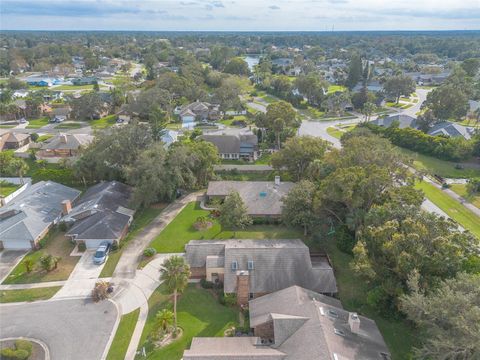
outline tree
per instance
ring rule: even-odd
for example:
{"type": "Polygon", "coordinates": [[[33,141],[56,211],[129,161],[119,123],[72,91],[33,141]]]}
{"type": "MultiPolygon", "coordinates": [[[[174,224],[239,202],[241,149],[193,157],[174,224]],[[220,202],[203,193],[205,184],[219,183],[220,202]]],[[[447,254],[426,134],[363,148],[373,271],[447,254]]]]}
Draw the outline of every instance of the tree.
{"type": "Polygon", "coordinates": [[[174,324],[175,318],[175,314],[171,311],[167,309],[163,309],[159,311],[158,311],[155,318],[156,320],[156,324],[163,332],[167,332],[170,327],[174,324]]]}
{"type": "Polygon", "coordinates": [[[233,50],[230,48],[226,46],[214,46],[211,52],[210,59],[210,63],[214,69],[222,69],[226,65],[228,61],[233,55],[233,50]]]}
{"type": "Polygon", "coordinates": [[[228,62],[224,69],[225,74],[226,73],[243,76],[248,76],[250,72],[249,69],[248,64],[243,59],[239,57],[235,57],[228,62]]]}
{"type": "Polygon", "coordinates": [[[297,77],[295,81],[295,85],[298,90],[302,95],[306,97],[309,103],[314,106],[320,106],[324,98],[326,97],[325,92],[329,85],[326,81],[322,79],[316,74],[312,74],[314,73],[304,76],[304,75],[297,77]]]}
{"type": "Polygon", "coordinates": [[[282,218],[285,223],[291,226],[301,226],[304,230],[304,236],[306,236],[310,227],[314,224],[317,218],[314,210],[314,197],[316,189],[315,184],[307,180],[302,180],[294,186],[283,200],[282,218]]]}
{"type": "Polygon", "coordinates": [[[466,187],[467,189],[467,193],[471,196],[473,196],[479,193],[480,193],[480,179],[478,176],[477,178],[473,178],[469,179],[466,187]]]}
{"type": "Polygon", "coordinates": [[[177,329],[177,301],[178,293],[182,293],[188,285],[188,280],[191,274],[189,265],[188,265],[183,257],[175,255],[171,257],[164,261],[162,268],[160,270],[160,279],[166,286],[169,292],[173,293],[173,299],[174,326],[175,332],[177,329]]]}
{"type": "Polygon", "coordinates": [[[473,77],[477,74],[479,69],[480,69],[480,58],[468,58],[470,59],[465,59],[461,64],[462,69],[466,72],[468,76],[473,77]]]}
{"type": "Polygon", "coordinates": [[[427,110],[422,114],[417,117],[417,121],[418,129],[424,132],[425,133],[427,133],[434,124],[438,121],[431,110],[427,110]]]}
{"type": "Polygon", "coordinates": [[[394,98],[398,105],[401,95],[408,97],[415,91],[416,87],[416,83],[410,76],[404,75],[397,75],[387,79],[383,86],[385,93],[389,96],[394,98]]]}
{"type": "Polygon", "coordinates": [[[23,263],[25,267],[25,271],[28,273],[29,273],[33,270],[34,262],[31,258],[26,258],[23,262],[23,263]]]}
{"type": "Polygon", "coordinates": [[[283,168],[286,168],[292,178],[297,181],[306,177],[307,177],[307,169],[312,162],[316,160],[322,159],[328,147],[328,142],[316,137],[306,136],[302,136],[298,137],[293,137],[287,140],[283,149],[273,154],[271,161],[274,167],[279,170],[283,168]]]}
{"type": "Polygon", "coordinates": [[[93,120],[95,116],[97,116],[105,110],[105,104],[98,92],[90,92],[78,98],[74,98],[71,102],[72,110],[72,117],[79,120],[93,120]]]}
{"type": "Polygon", "coordinates": [[[362,111],[362,113],[365,117],[365,121],[368,122],[370,121],[370,117],[374,114],[377,108],[375,104],[370,102],[368,102],[364,104],[362,111]]]}
{"type": "Polygon", "coordinates": [[[53,270],[57,268],[57,265],[61,258],[48,254],[43,256],[40,259],[40,264],[43,269],[48,272],[53,270]]]}
{"type": "Polygon", "coordinates": [[[12,158],[9,163],[8,166],[10,170],[10,172],[16,174],[20,179],[21,184],[24,184],[23,177],[25,174],[29,169],[29,167],[25,160],[18,158],[12,158]]]}
{"type": "Polygon", "coordinates": [[[220,111],[237,110],[241,110],[242,106],[239,96],[241,93],[241,87],[239,83],[239,78],[234,76],[221,80],[221,85],[214,92],[213,97],[220,106],[220,111]]]}
{"type": "Polygon", "coordinates": [[[469,108],[468,98],[465,92],[452,84],[448,84],[437,87],[429,93],[428,92],[427,98],[422,107],[426,107],[432,111],[434,116],[438,119],[445,120],[452,118],[459,119],[465,116],[469,108]]]}
{"type": "Polygon", "coordinates": [[[218,219],[222,227],[223,228],[234,229],[234,238],[236,234],[236,229],[243,229],[251,224],[252,220],[248,214],[247,209],[240,196],[238,192],[233,191],[226,197],[223,203],[220,207],[220,215],[218,219]]]}
{"type": "Polygon", "coordinates": [[[435,290],[428,292],[422,290],[418,283],[419,279],[418,273],[414,273],[410,280],[412,294],[401,296],[401,308],[408,318],[423,330],[426,336],[421,347],[415,350],[416,359],[435,359],[460,360],[477,359],[480,352],[480,274],[471,275],[460,272],[455,278],[443,280],[435,290]]]}
{"type": "Polygon", "coordinates": [[[360,55],[356,53],[352,55],[349,66],[347,79],[346,80],[345,84],[349,89],[353,89],[361,79],[362,77],[362,60],[360,56],[360,55]]]}
{"type": "Polygon", "coordinates": [[[265,122],[266,128],[273,131],[276,138],[276,143],[279,150],[281,147],[281,135],[284,130],[288,128],[295,128],[299,127],[300,123],[297,119],[296,113],[294,109],[291,104],[284,101],[280,101],[268,105],[266,114],[265,118],[265,122]]]}

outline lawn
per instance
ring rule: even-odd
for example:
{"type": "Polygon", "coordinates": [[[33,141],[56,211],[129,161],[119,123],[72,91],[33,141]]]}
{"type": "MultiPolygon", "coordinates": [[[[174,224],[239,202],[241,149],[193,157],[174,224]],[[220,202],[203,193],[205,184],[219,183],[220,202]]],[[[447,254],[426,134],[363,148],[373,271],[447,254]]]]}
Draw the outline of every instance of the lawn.
{"type": "Polygon", "coordinates": [[[18,284],[33,283],[66,280],[80,258],[69,256],[74,246],[64,235],[64,233],[54,229],[49,232],[44,240],[45,244],[43,248],[39,250],[33,251],[26,255],[5,280],[2,284],[18,284]],[[62,258],[58,263],[58,268],[49,272],[47,272],[40,267],[38,263],[41,257],[48,254],[62,258]],[[27,259],[31,259],[34,263],[34,269],[29,273],[26,272],[24,263],[27,259]]]}
{"type": "Polygon", "coordinates": [[[264,153],[255,161],[255,165],[270,165],[271,159],[271,154],[269,153],[264,153]]]}
{"type": "Polygon", "coordinates": [[[28,121],[27,129],[38,129],[43,127],[49,124],[49,119],[48,117],[44,117],[42,118],[31,120],[28,121]]]}
{"type": "Polygon", "coordinates": [[[431,174],[435,174],[442,177],[451,178],[469,178],[476,177],[480,176],[480,169],[466,168],[460,169],[456,168],[457,163],[438,159],[433,157],[414,152],[410,150],[402,148],[398,148],[400,152],[401,152],[412,158],[413,158],[414,162],[413,166],[418,170],[426,171],[431,174]]]}
{"type": "Polygon", "coordinates": [[[114,338],[109,350],[106,360],[111,360],[124,359],[137,321],[139,315],[140,309],[138,309],[122,316],[114,338]]]}
{"type": "Polygon", "coordinates": [[[424,181],[416,183],[415,187],[424,191],[425,196],[446,213],[450,217],[464,228],[472,232],[476,236],[480,239],[480,218],[475,214],[458,202],[433,185],[424,181]]]}
{"type": "Polygon", "coordinates": [[[47,287],[30,289],[8,290],[0,291],[0,303],[23,302],[28,302],[40,300],[45,300],[49,299],[54,295],[60,290],[61,286],[55,287],[47,287]]]}
{"type": "Polygon", "coordinates": [[[338,139],[340,139],[344,132],[340,130],[335,127],[328,127],[327,129],[327,133],[332,136],[338,139]]]}
{"type": "Polygon", "coordinates": [[[103,118],[91,121],[90,124],[93,129],[103,129],[107,128],[116,124],[117,116],[115,115],[110,115],[103,118]]]}
{"type": "Polygon", "coordinates": [[[477,207],[480,208],[480,194],[477,194],[473,196],[468,195],[466,187],[467,187],[466,184],[452,184],[450,188],[453,191],[464,198],[465,199],[470,202],[477,207]]]}
{"type": "Polygon", "coordinates": [[[0,125],[0,129],[10,129],[16,127],[16,125],[0,125]]]}
{"type": "Polygon", "coordinates": [[[93,85],[58,85],[60,86],[56,86],[52,87],[52,90],[56,91],[63,90],[61,91],[76,90],[93,90],[93,85]]]}
{"type": "Polygon", "coordinates": [[[100,277],[111,277],[119,261],[123,251],[123,247],[133,238],[146,226],[155,218],[157,217],[166,206],[166,204],[158,204],[147,209],[139,210],[135,215],[128,234],[122,241],[121,248],[111,253],[110,254],[106,263],[101,272],[100,277]]]}
{"type": "MultiPolygon", "coordinates": [[[[183,331],[182,337],[170,344],[164,347],[148,353],[146,359],[151,360],[163,359],[176,360],[181,359],[185,349],[189,348],[192,338],[197,336],[204,337],[223,336],[225,330],[230,327],[236,325],[238,320],[238,311],[234,308],[229,308],[220,304],[210,292],[195,285],[191,284],[180,297],[178,303],[178,325],[183,331]]],[[[155,316],[158,311],[164,308],[172,308],[172,303],[168,301],[170,297],[163,286],[159,286],[149,299],[149,314],[142,335],[139,349],[146,345],[147,339],[155,323],[155,316]]]]}
{"type": "Polygon", "coordinates": [[[222,230],[220,225],[216,219],[209,219],[213,222],[213,226],[209,229],[204,231],[198,231],[192,226],[197,218],[208,216],[209,212],[200,208],[198,202],[192,202],[187,205],[167,227],[153,240],[150,246],[155,248],[159,253],[165,253],[184,252],[184,246],[189,240],[242,238],[245,239],[269,239],[302,238],[302,233],[295,229],[291,229],[277,225],[250,225],[247,229],[236,232],[235,237],[233,231],[222,230]]]}
{"type": "Polygon", "coordinates": [[[20,185],[16,185],[5,181],[0,181],[0,197],[5,197],[9,195],[15,191],[20,187],[20,185]]]}
{"type": "Polygon", "coordinates": [[[327,244],[327,251],[334,267],[337,284],[339,291],[338,295],[345,309],[351,311],[357,312],[374,320],[379,328],[392,356],[392,360],[402,360],[411,358],[412,347],[418,343],[419,334],[415,329],[409,326],[407,322],[400,320],[386,318],[377,313],[375,306],[373,307],[367,303],[367,292],[368,288],[365,281],[356,277],[349,264],[352,260],[352,256],[342,252],[332,242],[327,244]]]}
{"type": "Polygon", "coordinates": [[[83,125],[83,124],[76,122],[66,122],[68,123],[63,123],[55,127],[55,129],[78,129],[82,127],[83,125]]]}
{"type": "Polygon", "coordinates": [[[39,136],[39,137],[36,142],[43,142],[53,137],[53,135],[51,134],[45,134],[47,135],[43,135],[39,136]]]}
{"type": "Polygon", "coordinates": [[[345,86],[339,85],[331,85],[328,87],[327,94],[329,94],[337,92],[342,92],[346,90],[347,88],[345,86]]]}

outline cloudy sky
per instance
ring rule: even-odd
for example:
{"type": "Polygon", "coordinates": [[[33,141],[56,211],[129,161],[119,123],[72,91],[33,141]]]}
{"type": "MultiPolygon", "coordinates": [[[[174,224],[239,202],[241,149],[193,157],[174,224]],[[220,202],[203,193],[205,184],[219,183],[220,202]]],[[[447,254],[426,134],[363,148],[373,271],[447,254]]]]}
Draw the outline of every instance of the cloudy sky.
{"type": "Polygon", "coordinates": [[[0,0],[0,29],[45,30],[242,30],[246,31],[265,30],[306,30],[311,31],[338,30],[480,30],[480,0],[233,0],[134,0],[130,1],[120,0],[0,0]]]}

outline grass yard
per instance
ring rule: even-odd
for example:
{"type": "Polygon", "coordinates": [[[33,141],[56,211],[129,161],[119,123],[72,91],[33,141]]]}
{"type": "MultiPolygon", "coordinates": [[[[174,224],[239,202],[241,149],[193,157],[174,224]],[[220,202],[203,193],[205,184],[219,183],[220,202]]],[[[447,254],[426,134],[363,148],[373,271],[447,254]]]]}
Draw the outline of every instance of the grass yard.
{"type": "Polygon", "coordinates": [[[56,91],[60,90],[64,91],[73,90],[93,90],[93,85],[58,85],[60,86],[56,86],[52,87],[52,90],[56,91]]]}
{"type": "Polygon", "coordinates": [[[457,163],[438,159],[433,157],[414,152],[410,150],[398,147],[399,151],[403,153],[412,158],[413,158],[414,162],[413,166],[418,170],[426,171],[431,174],[436,174],[442,177],[451,178],[469,178],[476,177],[480,176],[480,169],[476,169],[464,167],[463,169],[458,169],[455,167],[457,163]]]}
{"type": "Polygon", "coordinates": [[[375,320],[392,355],[392,360],[399,360],[410,359],[412,354],[412,347],[418,343],[419,336],[418,331],[408,325],[405,321],[393,319],[388,319],[378,314],[375,308],[367,303],[367,289],[366,282],[356,277],[349,265],[353,258],[349,255],[340,251],[332,241],[327,246],[327,250],[333,264],[335,271],[335,275],[339,291],[338,295],[345,309],[350,311],[354,311],[375,320]]]}
{"type": "Polygon", "coordinates": [[[473,196],[468,195],[466,187],[466,184],[452,184],[450,188],[453,191],[464,198],[465,199],[470,202],[475,206],[479,208],[480,208],[480,194],[477,194],[473,196]]]}
{"type": "Polygon", "coordinates": [[[271,154],[269,153],[264,153],[253,163],[256,165],[270,165],[271,159],[271,154]]]}
{"type": "Polygon", "coordinates": [[[115,115],[110,115],[103,118],[91,121],[90,124],[93,129],[104,129],[112,126],[116,124],[117,116],[115,115]]]}
{"type": "Polygon", "coordinates": [[[0,129],[10,129],[16,127],[16,125],[2,125],[4,124],[0,125],[0,129]]]}
{"type": "Polygon", "coordinates": [[[122,316],[114,338],[109,350],[106,360],[111,360],[124,359],[139,315],[140,309],[138,309],[122,316]]]}
{"type": "MultiPolygon", "coordinates": [[[[182,337],[166,346],[147,353],[147,360],[158,360],[162,359],[177,360],[182,358],[184,349],[189,348],[192,338],[198,336],[202,337],[223,336],[225,330],[230,327],[236,325],[238,320],[238,312],[235,308],[231,308],[221,305],[213,295],[208,291],[190,284],[182,295],[180,295],[177,306],[178,308],[178,325],[183,331],[182,337]]],[[[144,346],[148,346],[148,337],[154,326],[156,313],[163,308],[173,308],[170,297],[163,286],[159,286],[149,299],[149,314],[142,335],[139,350],[144,346]]]]}
{"type": "Polygon", "coordinates": [[[0,197],[5,197],[9,195],[15,191],[19,188],[20,188],[20,185],[13,184],[5,181],[0,181],[0,197]]]}
{"type": "Polygon", "coordinates": [[[64,235],[64,233],[54,228],[47,234],[43,248],[39,250],[33,251],[26,255],[5,280],[2,284],[18,284],[33,283],[66,280],[74,268],[80,257],[75,257],[69,256],[74,246],[64,235]],[[48,254],[62,258],[58,263],[58,268],[49,272],[42,269],[38,264],[41,257],[48,254]],[[30,273],[26,273],[25,262],[28,258],[34,262],[34,268],[30,273]]]}
{"type": "Polygon", "coordinates": [[[39,137],[36,142],[43,142],[53,137],[53,135],[51,134],[45,134],[47,135],[43,135],[39,136],[39,137]]]}
{"type": "Polygon", "coordinates": [[[103,268],[99,277],[111,277],[113,274],[122,254],[123,248],[126,244],[140,232],[146,226],[155,218],[157,217],[166,206],[166,204],[157,204],[147,209],[139,210],[135,215],[128,234],[122,241],[121,246],[117,251],[111,252],[104,267],[103,268]]]}
{"type": "Polygon", "coordinates": [[[28,129],[38,129],[43,127],[49,124],[49,119],[48,117],[44,117],[42,118],[31,120],[28,121],[28,125],[25,127],[28,129]]]}
{"type": "Polygon", "coordinates": [[[480,218],[475,214],[458,202],[433,185],[424,181],[415,183],[415,188],[423,190],[425,196],[446,213],[450,217],[463,227],[479,238],[480,238],[480,218]]]}
{"type": "Polygon", "coordinates": [[[61,285],[56,287],[47,287],[30,289],[8,290],[0,291],[0,303],[24,302],[28,302],[40,300],[45,300],[49,299],[61,289],[61,285]]]}
{"type": "Polygon", "coordinates": [[[83,124],[76,122],[69,122],[65,123],[62,123],[59,125],[54,128],[56,129],[78,129],[82,127],[83,125],[83,124]]]}
{"type": "Polygon", "coordinates": [[[327,94],[329,94],[337,92],[344,92],[347,88],[345,86],[339,85],[331,85],[328,87],[327,94]]]}
{"type": "Polygon", "coordinates": [[[232,238],[249,239],[269,239],[302,238],[302,233],[295,229],[290,229],[283,226],[275,225],[251,225],[245,230],[236,232],[235,237],[233,231],[222,230],[220,225],[216,219],[209,219],[213,222],[213,226],[209,229],[204,231],[198,231],[192,226],[198,217],[204,217],[209,215],[209,211],[201,209],[198,202],[192,202],[187,205],[167,227],[153,240],[150,246],[155,248],[158,252],[163,253],[183,252],[185,244],[190,240],[215,239],[228,239],[232,238]]]}
{"type": "Polygon", "coordinates": [[[338,139],[340,139],[344,132],[340,130],[335,127],[328,127],[327,129],[327,133],[332,136],[338,139]]]}

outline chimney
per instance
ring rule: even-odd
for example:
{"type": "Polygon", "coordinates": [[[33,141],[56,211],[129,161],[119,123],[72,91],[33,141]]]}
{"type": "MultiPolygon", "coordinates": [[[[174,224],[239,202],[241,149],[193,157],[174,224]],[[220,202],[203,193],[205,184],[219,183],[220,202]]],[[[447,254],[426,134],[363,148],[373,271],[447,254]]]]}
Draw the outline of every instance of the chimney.
{"type": "Polygon", "coordinates": [[[69,214],[72,209],[72,205],[70,200],[65,200],[61,202],[62,206],[62,215],[66,215],[69,214]]]}
{"type": "Polygon", "coordinates": [[[275,181],[275,185],[278,186],[279,186],[281,181],[280,180],[280,176],[275,176],[275,180],[273,181],[275,181]]]}
{"type": "Polygon", "coordinates": [[[349,313],[348,324],[349,322],[350,329],[352,333],[358,334],[360,329],[360,319],[357,313],[351,312],[353,313],[349,313]]]}
{"type": "Polygon", "coordinates": [[[249,287],[249,272],[247,271],[237,271],[236,276],[237,274],[237,304],[240,305],[244,305],[248,304],[250,290],[249,287]]]}
{"type": "Polygon", "coordinates": [[[67,142],[67,135],[65,134],[61,134],[60,137],[60,142],[64,144],[68,143],[67,142]]]}

